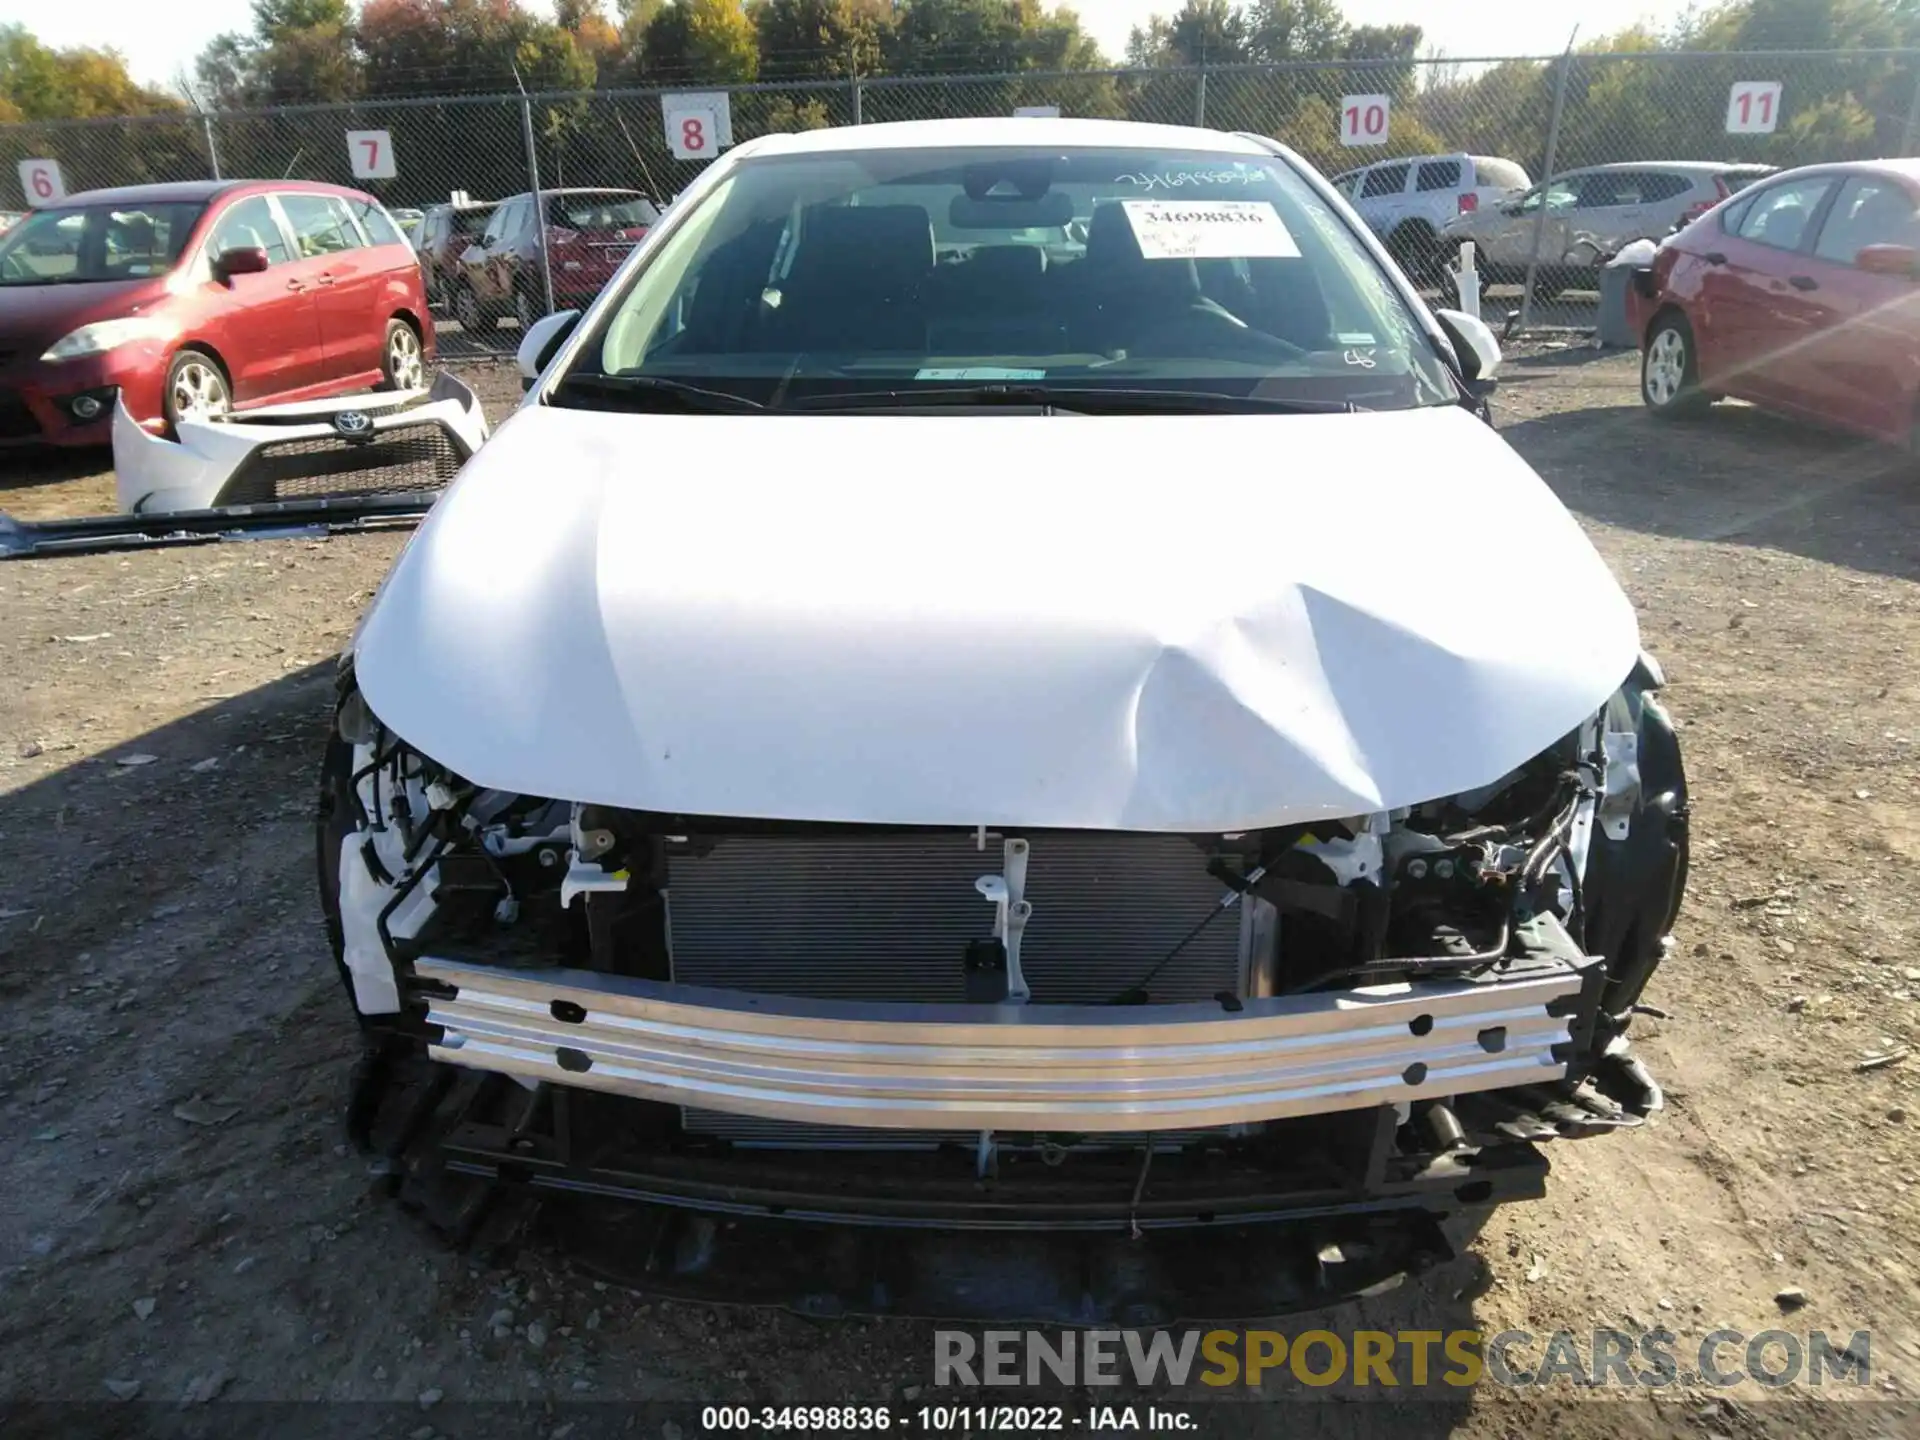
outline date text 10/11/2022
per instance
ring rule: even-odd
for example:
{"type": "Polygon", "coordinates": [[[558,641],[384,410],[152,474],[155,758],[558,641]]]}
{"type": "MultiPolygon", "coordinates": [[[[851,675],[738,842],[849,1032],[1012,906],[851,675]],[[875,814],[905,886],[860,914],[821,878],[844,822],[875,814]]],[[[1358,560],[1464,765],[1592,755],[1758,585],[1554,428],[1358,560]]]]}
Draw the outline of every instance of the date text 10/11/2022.
{"type": "Polygon", "coordinates": [[[711,1406],[702,1409],[701,1423],[703,1431],[753,1433],[863,1430],[877,1432],[973,1433],[982,1431],[1019,1434],[1068,1431],[1190,1433],[1199,1429],[1195,1416],[1184,1410],[1154,1406],[1094,1405],[1081,1410],[1055,1405],[942,1404],[895,1411],[890,1406],[795,1406],[779,1407],[711,1406]]]}

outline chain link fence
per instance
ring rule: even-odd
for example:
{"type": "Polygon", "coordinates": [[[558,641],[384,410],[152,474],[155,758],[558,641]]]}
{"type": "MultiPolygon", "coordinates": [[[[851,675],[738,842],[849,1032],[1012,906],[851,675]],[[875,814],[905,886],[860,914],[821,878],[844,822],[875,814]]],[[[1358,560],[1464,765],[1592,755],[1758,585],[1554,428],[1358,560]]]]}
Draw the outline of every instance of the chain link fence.
{"type": "MultiPolygon", "coordinates": [[[[724,87],[734,144],[769,132],[1055,109],[1061,114],[1253,132],[1282,140],[1331,177],[1408,156],[1460,154],[1513,161],[1535,182],[1598,166],[1710,161],[1757,167],[1912,154],[1920,137],[1920,51],[1834,52],[1659,52],[1396,62],[1316,62],[1276,66],[883,78],[724,87]]],[[[57,161],[66,191],[199,178],[297,178],[360,185],[394,208],[425,208],[459,192],[489,203],[541,187],[638,188],[663,204],[690,182],[703,162],[674,158],[663,122],[661,89],[553,94],[403,98],[272,110],[0,125],[0,187],[29,159],[57,161]],[[383,131],[391,138],[392,177],[356,180],[346,132],[383,131]]],[[[1364,194],[1354,181],[1355,201],[1419,280],[1438,285],[1463,236],[1495,260],[1489,313],[1512,310],[1521,326],[1591,326],[1593,263],[1641,232],[1657,241],[1681,213],[1650,185],[1583,186],[1577,174],[1525,208],[1516,192],[1470,217],[1442,215],[1413,167],[1400,196],[1364,194]],[[1594,226],[1586,210],[1626,211],[1594,226]],[[1406,227],[1417,219],[1428,231],[1411,244],[1406,227]]],[[[511,350],[511,320],[483,323],[484,335],[442,325],[447,353],[511,350]]]]}

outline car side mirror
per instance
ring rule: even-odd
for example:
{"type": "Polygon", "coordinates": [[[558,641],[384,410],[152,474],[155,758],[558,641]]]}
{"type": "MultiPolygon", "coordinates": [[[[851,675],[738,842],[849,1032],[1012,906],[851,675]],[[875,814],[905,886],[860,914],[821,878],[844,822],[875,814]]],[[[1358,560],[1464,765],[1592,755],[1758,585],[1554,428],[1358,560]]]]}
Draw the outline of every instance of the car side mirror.
{"type": "Polygon", "coordinates": [[[269,268],[270,262],[266,249],[259,247],[236,247],[222,251],[215,259],[212,267],[214,276],[221,281],[226,281],[237,275],[263,273],[269,268]]]}
{"type": "Polygon", "coordinates": [[[1440,309],[1433,313],[1453,346],[1461,375],[1476,398],[1483,397],[1494,388],[1497,373],[1503,358],[1500,345],[1492,330],[1481,320],[1458,310],[1440,309]]]}
{"type": "Polygon", "coordinates": [[[577,310],[566,310],[540,318],[527,331],[518,349],[516,358],[522,381],[523,392],[531,389],[555,354],[577,326],[582,313],[577,310]]]}
{"type": "Polygon", "coordinates": [[[1855,266],[1863,272],[1911,279],[1920,277],[1920,249],[1896,244],[1878,244],[1865,247],[1856,255],[1855,266]]]}

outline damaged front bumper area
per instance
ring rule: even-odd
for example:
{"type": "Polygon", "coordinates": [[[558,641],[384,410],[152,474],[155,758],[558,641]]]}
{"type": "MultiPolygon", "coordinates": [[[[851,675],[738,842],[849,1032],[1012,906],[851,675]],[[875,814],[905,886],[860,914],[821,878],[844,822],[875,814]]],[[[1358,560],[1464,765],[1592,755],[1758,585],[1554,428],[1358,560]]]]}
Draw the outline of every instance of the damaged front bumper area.
{"type": "Polygon", "coordinates": [[[513,972],[428,957],[415,964],[427,998],[432,1058],[527,1079],[785,1121],[895,1129],[1012,1130],[1070,1134],[1213,1127],[1449,1097],[1563,1079],[1580,993],[1594,966],[1540,921],[1536,956],[1479,980],[1450,979],[1306,995],[1165,1006],[929,1005],[807,1001],[576,972],[513,972]]]}
{"type": "Polygon", "coordinates": [[[1548,1164],[1538,1144],[1640,1125],[1662,1099],[1625,1040],[1635,1000],[1664,952],[1686,867],[1686,794],[1666,718],[1638,682],[1572,737],[1484,790],[1404,811],[1254,833],[1184,834],[845,826],[629,811],[482,788],[406,746],[375,718],[346,677],[318,827],[322,885],[342,974],[368,1041],[350,1125],[408,1202],[457,1240],[494,1238],[531,1212],[586,1265],[640,1287],[691,1297],[782,1304],[811,1313],[1135,1324],[1279,1314],[1370,1292],[1455,1253],[1496,1205],[1542,1195],[1548,1164]]]}

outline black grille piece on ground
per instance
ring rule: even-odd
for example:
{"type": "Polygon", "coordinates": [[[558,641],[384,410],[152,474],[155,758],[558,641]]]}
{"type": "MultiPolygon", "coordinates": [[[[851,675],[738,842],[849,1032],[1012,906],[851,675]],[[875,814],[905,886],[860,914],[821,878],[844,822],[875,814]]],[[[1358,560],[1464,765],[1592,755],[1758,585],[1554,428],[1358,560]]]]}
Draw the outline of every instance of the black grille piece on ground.
{"type": "Polygon", "coordinates": [[[41,433],[40,424],[21,396],[13,391],[0,390],[0,440],[15,440],[31,438],[41,433]]]}
{"type": "Polygon", "coordinates": [[[264,443],[242,462],[216,502],[221,505],[269,503],[277,500],[441,489],[452,480],[466,457],[445,427],[434,421],[387,428],[364,441],[328,436],[264,443]]]}

